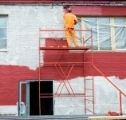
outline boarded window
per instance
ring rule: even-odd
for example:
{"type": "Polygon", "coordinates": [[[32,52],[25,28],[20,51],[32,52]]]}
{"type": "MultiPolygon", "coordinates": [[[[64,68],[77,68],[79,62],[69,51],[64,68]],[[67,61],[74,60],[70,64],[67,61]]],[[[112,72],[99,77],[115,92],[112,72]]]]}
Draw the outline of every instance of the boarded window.
{"type": "MultiPolygon", "coordinates": [[[[79,17],[79,22],[77,26],[75,27],[78,29],[82,28],[83,29],[92,29],[93,33],[92,36],[93,34],[93,49],[96,50],[114,50],[112,51],[117,50],[126,50],[126,18],[124,17],[81,17],[80,19],[79,17]],[[81,26],[81,27],[79,26],[80,24],[81,26]]],[[[86,34],[85,32],[84,39],[86,39],[86,34]]],[[[78,34],[77,36],[79,37],[78,34]]]]}

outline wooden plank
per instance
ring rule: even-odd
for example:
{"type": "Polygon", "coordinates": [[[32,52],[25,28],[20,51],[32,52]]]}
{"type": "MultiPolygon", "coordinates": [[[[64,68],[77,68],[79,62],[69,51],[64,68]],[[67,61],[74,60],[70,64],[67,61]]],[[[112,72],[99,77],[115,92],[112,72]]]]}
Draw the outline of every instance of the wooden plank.
{"type": "Polygon", "coordinates": [[[88,50],[92,48],[90,47],[62,47],[64,46],[60,47],[56,47],[50,46],[48,47],[41,47],[38,49],[43,50],[88,50]]]}
{"type": "Polygon", "coordinates": [[[121,119],[126,120],[126,116],[91,116],[93,117],[88,117],[88,120],[120,120],[121,119]]]}

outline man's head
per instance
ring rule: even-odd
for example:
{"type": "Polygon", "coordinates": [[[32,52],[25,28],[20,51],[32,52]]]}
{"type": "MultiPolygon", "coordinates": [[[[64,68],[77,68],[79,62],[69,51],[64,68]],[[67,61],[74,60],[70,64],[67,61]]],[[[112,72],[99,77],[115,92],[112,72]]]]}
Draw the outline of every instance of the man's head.
{"type": "Polygon", "coordinates": [[[72,11],[72,9],[71,8],[67,8],[67,12],[71,13],[72,11]]]}

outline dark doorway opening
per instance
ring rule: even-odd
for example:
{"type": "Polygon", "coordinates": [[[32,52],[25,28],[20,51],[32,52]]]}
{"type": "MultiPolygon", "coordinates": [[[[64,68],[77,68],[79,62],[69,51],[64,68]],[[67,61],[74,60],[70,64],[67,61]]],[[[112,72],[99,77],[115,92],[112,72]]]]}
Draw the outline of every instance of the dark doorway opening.
{"type": "MultiPolygon", "coordinates": [[[[34,81],[32,82],[31,80],[30,85],[30,115],[39,115],[39,83],[38,81],[34,81]]],[[[51,98],[41,98],[41,115],[53,115],[53,97],[49,97],[51,98]]],[[[41,93],[54,95],[53,94],[53,81],[41,81],[40,84],[40,89],[41,93]]]]}

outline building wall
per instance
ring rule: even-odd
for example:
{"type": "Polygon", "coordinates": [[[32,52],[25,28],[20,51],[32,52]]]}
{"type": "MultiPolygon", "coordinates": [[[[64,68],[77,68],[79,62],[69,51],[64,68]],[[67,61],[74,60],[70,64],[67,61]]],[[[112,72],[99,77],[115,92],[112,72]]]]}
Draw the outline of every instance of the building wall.
{"type": "MultiPolygon", "coordinates": [[[[1,73],[0,92],[1,95],[0,100],[0,104],[1,106],[6,105],[14,105],[15,107],[17,100],[17,89],[18,81],[22,80],[31,79],[38,79],[38,57],[39,59],[38,52],[38,48],[39,40],[38,42],[39,34],[39,28],[46,29],[59,29],[63,28],[63,22],[62,20],[63,10],[61,6],[46,6],[26,5],[16,5],[13,4],[9,5],[0,5],[0,14],[8,14],[8,48],[6,52],[0,52],[0,66],[2,70],[1,69],[0,75],[1,73]]],[[[1,107],[0,112],[2,113],[5,111],[1,107]]],[[[43,40],[42,44],[44,45],[45,41],[43,40]]],[[[12,111],[13,110],[8,111],[11,113],[12,111]]]]}
{"type": "MultiPolygon", "coordinates": [[[[108,6],[101,5],[103,6],[97,5],[99,6],[92,6],[94,7],[90,6],[72,6],[73,11],[76,15],[80,15],[81,17],[81,15],[88,16],[110,16],[108,17],[113,16],[119,16],[117,17],[122,16],[124,17],[126,15],[125,8],[126,10],[125,6],[120,6],[118,5],[119,6],[115,5],[114,7],[114,4],[110,4],[113,6],[108,5],[108,6]]],[[[121,4],[123,5],[123,3],[121,4]]]]}
{"type": "MultiPolygon", "coordinates": [[[[63,21],[62,17],[64,13],[62,6],[51,6],[29,5],[25,5],[0,5],[0,14],[8,14],[8,48],[6,52],[0,52],[0,85],[0,114],[17,114],[17,110],[16,105],[18,93],[17,94],[18,88],[18,81],[33,80],[38,80],[38,65],[39,67],[38,61],[39,57],[38,48],[39,28],[46,29],[63,29],[63,21]]],[[[100,69],[103,73],[123,91],[125,90],[125,70],[126,66],[125,61],[125,52],[94,52],[94,65],[100,69]]],[[[113,86],[112,86],[106,81],[104,77],[95,70],[94,69],[95,91],[95,109],[96,113],[107,113],[108,110],[119,111],[118,98],[118,93],[113,86]]],[[[57,115],[62,114],[84,114],[84,98],[70,98],[55,98],[54,113],[57,115]]],[[[86,71],[84,75],[83,66],[75,66],[72,70],[68,78],[69,81],[75,92],[83,92],[84,85],[83,82],[84,76],[91,77],[92,75],[90,71],[86,71]]],[[[42,73],[41,79],[50,79],[50,78],[54,80],[54,91],[56,91],[62,77],[57,73],[56,67],[46,67],[42,66],[41,71],[41,75],[42,73]]],[[[72,61],[83,60],[83,53],[74,53],[68,52],[66,54],[69,56],[68,60],[72,61]]],[[[55,58],[48,52],[42,52],[42,61],[45,62],[51,58],[47,56],[52,56],[53,61],[55,58]]],[[[43,39],[41,43],[42,46],[52,45],[52,40],[43,39]]],[[[91,108],[92,103],[88,103],[89,107],[91,108]]],[[[124,112],[126,113],[125,105],[123,107],[124,112]]],[[[62,91],[66,92],[65,86],[62,91]]],[[[126,98],[122,101],[125,103],[126,98]]],[[[64,37],[63,33],[60,37],[64,37]]],[[[90,53],[86,54],[90,57],[90,53]]],[[[54,55],[58,53],[55,51],[54,55]]],[[[59,43],[61,43],[61,40],[59,40],[59,43]]],[[[86,68],[91,67],[90,65],[86,68]]],[[[64,43],[66,44],[64,39],[64,43]]],[[[62,60],[65,58],[61,58],[62,60]]]]}

